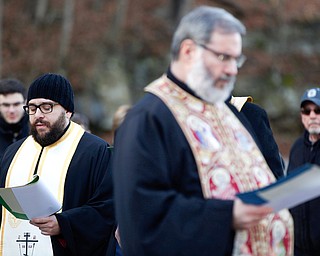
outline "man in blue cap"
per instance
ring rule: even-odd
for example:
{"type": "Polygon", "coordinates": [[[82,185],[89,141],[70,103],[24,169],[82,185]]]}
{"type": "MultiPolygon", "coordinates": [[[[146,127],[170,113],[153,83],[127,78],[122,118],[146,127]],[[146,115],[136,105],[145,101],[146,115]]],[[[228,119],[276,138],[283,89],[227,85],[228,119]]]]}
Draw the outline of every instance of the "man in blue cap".
{"type": "MultiPolygon", "coordinates": [[[[320,164],[320,88],[313,88],[305,91],[301,99],[301,120],[305,129],[303,135],[296,140],[291,149],[289,159],[288,174],[296,168],[306,163],[320,164]]],[[[291,212],[294,219],[295,245],[295,256],[316,256],[320,255],[320,227],[319,223],[320,209],[320,197],[307,202],[291,209],[291,212]]]]}

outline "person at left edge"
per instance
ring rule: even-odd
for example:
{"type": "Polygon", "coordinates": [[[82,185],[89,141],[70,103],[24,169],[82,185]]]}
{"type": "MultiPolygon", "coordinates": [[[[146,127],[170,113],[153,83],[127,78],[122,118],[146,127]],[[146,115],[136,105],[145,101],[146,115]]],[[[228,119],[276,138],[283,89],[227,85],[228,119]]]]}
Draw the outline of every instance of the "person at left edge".
{"type": "Polygon", "coordinates": [[[32,250],[34,255],[46,256],[50,255],[65,256],[114,255],[115,248],[108,248],[108,244],[115,245],[114,238],[115,225],[113,204],[111,175],[109,165],[111,153],[106,142],[98,137],[85,131],[81,126],[69,120],[74,112],[74,96],[70,81],[58,74],[47,73],[39,77],[32,82],[28,91],[27,102],[24,108],[29,117],[31,128],[31,135],[9,146],[2,159],[0,177],[1,186],[9,187],[26,184],[32,178],[33,174],[38,174],[45,184],[62,203],[62,210],[52,216],[32,219],[30,222],[16,219],[6,210],[2,210],[1,219],[0,255],[15,255],[26,254],[32,250]]]}
{"type": "Polygon", "coordinates": [[[13,78],[9,78],[0,80],[0,161],[7,147],[14,142],[25,137],[29,135],[29,128],[28,117],[25,113],[22,107],[25,103],[26,97],[26,91],[25,87],[23,83],[17,79],[13,78]]]}

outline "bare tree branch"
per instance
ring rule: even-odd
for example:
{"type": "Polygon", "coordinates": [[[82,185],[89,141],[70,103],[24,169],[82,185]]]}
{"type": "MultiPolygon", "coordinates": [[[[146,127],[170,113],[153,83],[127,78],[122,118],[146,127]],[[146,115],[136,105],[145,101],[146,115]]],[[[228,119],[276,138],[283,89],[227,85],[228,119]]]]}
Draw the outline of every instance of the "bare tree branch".
{"type": "Polygon", "coordinates": [[[73,28],[74,18],[74,7],[75,1],[73,0],[65,0],[64,13],[63,15],[62,32],[60,40],[59,62],[59,66],[62,70],[65,63],[65,60],[68,54],[71,38],[73,28]]]}
{"type": "Polygon", "coordinates": [[[36,23],[40,23],[44,20],[48,5],[48,0],[38,0],[37,3],[36,7],[36,11],[35,15],[36,23]]]}

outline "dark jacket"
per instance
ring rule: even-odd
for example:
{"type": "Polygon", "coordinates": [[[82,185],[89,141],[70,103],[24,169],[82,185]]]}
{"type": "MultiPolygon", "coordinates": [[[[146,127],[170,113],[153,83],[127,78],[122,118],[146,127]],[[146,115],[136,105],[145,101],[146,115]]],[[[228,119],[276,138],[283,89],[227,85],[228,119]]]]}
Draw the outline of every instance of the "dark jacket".
{"type": "Polygon", "coordinates": [[[245,116],[249,122],[252,127],[252,129],[256,135],[259,143],[258,145],[269,167],[272,171],[277,179],[284,176],[284,162],[280,154],[278,146],[273,136],[273,134],[266,111],[262,108],[256,104],[251,103],[247,101],[242,108],[241,111],[245,116]]]}
{"type": "MultiPolygon", "coordinates": [[[[319,221],[320,213],[320,197],[317,198],[290,209],[292,215],[294,220],[295,238],[295,256],[320,256],[320,225],[319,221]]],[[[296,168],[306,163],[316,164],[320,165],[320,140],[313,144],[309,140],[309,134],[306,130],[303,135],[296,140],[291,149],[289,158],[288,173],[289,174],[296,168]]]]}
{"type": "Polygon", "coordinates": [[[29,135],[29,120],[28,115],[24,115],[22,119],[17,123],[13,124],[8,124],[0,115],[0,161],[7,147],[13,143],[29,135]]]}

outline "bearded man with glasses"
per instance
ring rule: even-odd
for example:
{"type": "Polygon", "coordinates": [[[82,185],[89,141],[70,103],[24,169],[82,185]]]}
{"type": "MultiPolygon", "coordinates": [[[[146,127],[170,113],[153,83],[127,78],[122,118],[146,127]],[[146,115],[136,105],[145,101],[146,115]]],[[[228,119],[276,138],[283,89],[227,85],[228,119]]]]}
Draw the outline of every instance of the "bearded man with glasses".
{"type": "Polygon", "coordinates": [[[79,125],[70,120],[74,112],[74,95],[70,82],[60,74],[44,74],[33,81],[28,90],[27,100],[24,110],[28,114],[31,127],[31,135],[9,146],[3,157],[0,166],[0,187],[9,187],[23,185],[31,181],[34,174],[38,174],[43,183],[62,205],[62,210],[50,216],[40,216],[29,221],[17,219],[8,211],[3,208],[1,212],[0,243],[0,255],[28,255],[27,250],[32,251],[32,255],[51,256],[84,256],[93,255],[98,256],[115,255],[115,240],[114,236],[115,226],[112,192],[111,170],[109,166],[111,155],[108,143],[96,136],[87,132],[79,125]],[[27,243],[27,237],[32,238],[33,244],[27,243]]]}
{"type": "MultiPolygon", "coordinates": [[[[290,151],[287,173],[291,173],[294,169],[307,163],[320,165],[320,88],[313,88],[305,91],[301,98],[300,105],[301,111],[300,115],[302,124],[304,128],[304,132],[294,143],[290,151]]],[[[294,219],[295,243],[295,256],[316,256],[320,255],[320,227],[319,223],[320,211],[320,197],[319,197],[295,207],[290,210],[294,219]]]]}
{"type": "Polygon", "coordinates": [[[29,128],[28,115],[24,112],[22,107],[25,103],[26,94],[26,90],[24,84],[20,81],[16,79],[12,78],[9,78],[0,80],[0,161],[7,147],[18,140],[28,136],[29,132],[29,128]]]}
{"type": "Polygon", "coordinates": [[[287,209],[274,213],[271,207],[245,204],[236,195],[240,192],[250,191],[268,185],[276,180],[254,140],[253,132],[238,110],[225,101],[231,95],[239,68],[243,65],[245,58],[242,53],[242,37],[245,33],[245,28],[239,20],[223,9],[206,6],[196,8],[182,18],[173,36],[171,48],[171,60],[169,68],[165,74],[145,87],[145,96],[131,108],[115,135],[113,167],[117,219],[119,223],[121,243],[124,255],[133,256],[182,255],[186,256],[239,255],[258,255],[263,256],[292,255],[293,243],[292,217],[287,209]]]}

